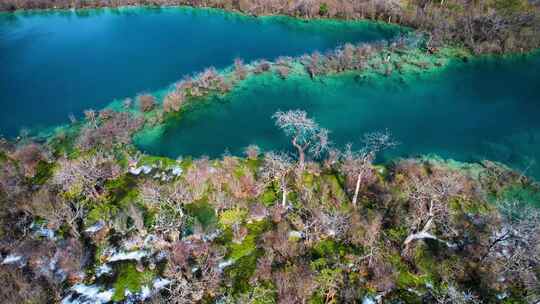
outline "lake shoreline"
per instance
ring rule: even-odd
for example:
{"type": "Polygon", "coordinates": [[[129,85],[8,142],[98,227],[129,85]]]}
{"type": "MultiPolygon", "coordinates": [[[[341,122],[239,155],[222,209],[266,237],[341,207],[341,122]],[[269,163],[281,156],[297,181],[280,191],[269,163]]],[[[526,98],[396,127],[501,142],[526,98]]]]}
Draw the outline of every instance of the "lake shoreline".
{"type": "MultiPolygon", "coordinates": [[[[296,7],[291,7],[294,3],[279,8],[267,7],[260,7],[256,0],[249,0],[245,3],[220,2],[206,2],[175,0],[177,1],[158,0],[150,4],[138,2],[144,2],[137,0],[105,4],[89,2],[78,8],[70,2],[60,4],[49,2],[42,3],[40,7],[25,7],[24,3],[5,3],[4,6],[0,5],[0,11],[13,12],[60,10],[99,9],[105,8],[109,9],[135,7],[159,9],[163,8],[184,7],[217,9],[222,11],[254,17],[273,16],[287,16],[292,18],[304,20],[323,19],[345,20],[349,21],[368,20],[409,27],[428,33],[436,40],[435,47],[447,44],[463,44],[477,53],[497,53],[526,52],[540,47],[540,39],[523,44],[524,42],[518,40],[530,38],[527,33],[521,38],[520,28],[526,25],[534,32],[538,32],[540,27],[533,22],[517,23],[514,30],[512,18],[514,14],[534,17],[538,12],[538,7],[532,4],[522,7],[516,7],[509,11],[506,7],[491,7],[499,18],[505,19],[510,16],[506,21],[510,32],[515,32],[509,37],[505,36],[497,37],[500,33],[493,27],[494,37],[487,36],[479,38],[484,42],[476,41],[475,35],[483,35],[482,31],[472,30],[469,37],[461,35],[463,24],[454,24],[456,17],[462,18],[464,22],[475,22],[466,18],[463,12],[468,10],[481,16],[485,13],[486,8],[481,6],[478,12],[475,12],[477,8],[474,4],[470,7],[463,8],[462,12],[444,6],[442,1],[440,8],[433,8],[437,13],[426,20],[417,20],[418,10],[425,14],[430,15],[431,11],[426,11],[426,6],[421,7],[415,4],[408,8],[400,6],[391,8],[386,6],[368,9],[363,7],[358,11],[354,9],[352,13],[336,4],[329,5],[323,1],[317,7],[315,2],[300,10],[298,2],[296,7]],[[448,26],[452,24],[453,30],[446,29],[442,22],[448,26]],[[445,34],[437,33],[438,30],[449,31],[445,34]],[[412,14],[411,7],[416,8],[416,13],[412,14]],[[438,20],[439,16],[442,20],[438,20]]],[[[491,19],[485,16],[478,19],[481,24],[483,19],[491,19]]],[[[491,27],[488,20],[486,26],[491,27]]],[[[420,19],[426,19],[425,15],[420,19]]]]}

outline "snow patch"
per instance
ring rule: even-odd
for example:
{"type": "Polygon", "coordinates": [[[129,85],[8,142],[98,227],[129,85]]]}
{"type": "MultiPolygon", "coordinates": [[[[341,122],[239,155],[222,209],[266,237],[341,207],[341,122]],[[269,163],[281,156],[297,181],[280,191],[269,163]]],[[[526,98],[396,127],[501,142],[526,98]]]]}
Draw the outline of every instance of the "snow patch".
{"type": "Polygon", "coordinates": [[[113,262],[127,260],[135,260],[139,261],[139,260],[144,257],[148,254],[144,251],[132,251],[134,252],[129,252],[127,253],[123,252],[117,253],[111,256],[108,260],[109,262],[113,262]]]}
{"type": "Polygon", "coordinates": [[[171,281],[167,279],[161,278],[156,278],[153,282],[153,287],[156,291],[161,289],[165,287],[171,283],[171,281]]]}
{"type": "Polygon", "coordinates": [[[375,300],[370,296],[365,296],[362,301],[362,304],[376,304],[375,300]]]}
{"type": "Polygon", "coordinates": [[[223,269],[227,267],[232,265],[234,262],[232,260],[229,260],[222,262],[218,264],[218,268],[222,270],[223,269]]]}
{"type": "Polygon", "coordinates": [[[179,176],[183,173],[183,171],[181,167],[175,166],[177,167],[173,167],[171,173],[176,176],[178,177],[179,176]]]}
{"type": "Polygon", "coordinates": [[[127,171],[133,175],[140,175],[141,173],[146,175],[150,173],[151,172],[153,168],[149,166],[144,165],[140,167],[132,167],[127,171]]]}
{"type": "Polygon", "coordinates": [[[85,228],[85,232],[91,234],[95,233],[99,231],[105,226],[105,222],[101,220],[95,224],[91,226],[86,229],[85,228]]]}
{"type": "Polygon", "coordinates": [[[111,274],[112,272],[112,266],[111,268],[108,264],[104,264],[100,266],[99,266],[96,271],[96,276],[99,277],[106,274],[111,274]]]}
{"type": "Polygon", "coordinates": [[[107,303],[111,301],[114,293],[114,289],[103,291],[102,292],[98,286],[92,285],[88,286],[83,284],[76,284],[71,288],[78,296],[72,294],[62,300],[61,304],[102,304],[107,303]]]}
{"type": "Polygon", "coordinates": [[[10,254],[2,261],[2,265],[16,264],[20,264],[21,266],[25,264],[23,258],[23,256],[10,254]]]}

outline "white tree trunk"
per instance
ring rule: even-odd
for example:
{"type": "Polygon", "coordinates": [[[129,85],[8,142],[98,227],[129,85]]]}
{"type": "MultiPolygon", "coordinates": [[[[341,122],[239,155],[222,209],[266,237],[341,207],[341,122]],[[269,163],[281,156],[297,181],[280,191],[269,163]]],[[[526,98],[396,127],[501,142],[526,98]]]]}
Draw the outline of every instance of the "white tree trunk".
{"type": "Polygon", "coordinates": [[[449,247],[451,248],[456,246],[455,244],[442,240],[432,234],[427,231],[429,231],[431,227],[433,222],[433,218],[430,218],[426,223],[421,231],[417,233],[410,234],[405,240],[403,244],[404,244],[405,248],[407,248],[411,242],[418,240],[429,239],[435,240],[443,243],[449,247]]]}
{"type": "Polygon", "coordinates": [[[286,203],[287,191],[285,187],[283,187],[282,190],[282,206],[285,207],[286,207],[286,203]]]}
{"type": "Polygon", "coordinates": [[[352,202],[354,207],[356,207],[357,203],[357,200],[359,192],[361,182],[362,178],[362,173],[364,172],[360,172],[358,175],[356,184],[355,191],[353,198],[353,202],[352,202]]]}

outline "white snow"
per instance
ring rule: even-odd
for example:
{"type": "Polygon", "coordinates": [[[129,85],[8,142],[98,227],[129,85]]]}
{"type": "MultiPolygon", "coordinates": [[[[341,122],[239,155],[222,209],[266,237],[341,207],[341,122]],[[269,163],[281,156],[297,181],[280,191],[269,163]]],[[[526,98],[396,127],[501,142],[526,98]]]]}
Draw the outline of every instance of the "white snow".
{"type": "Polygon", "coordinates": [[[114,289],[103,291],[102,292],[98,286],[92,285],[88,286],[83,284],[76,284],[71,288],[75,293],[80,295],[81,297],[77,298],[73,301],[74,295],[70,295],[62,300],[62,304],[102,304],[110,302],[114,293],[114,289]]]}
{"type": "Polygon", "coordinates": [[[162,278],[156,278],[153,282],[153,287],[155,290],[159,290],[170,284],[171,282],[170,280],[162,278]]]}
{"type": "Polygon", "coordinates": [[[117,253],[111,256],[108,260],[109,262],[113,262],[125,260],[139,260],[144,257],[148,254],[144,251],[132,251],[134,252],[129,252],[127,253],[123,252],[117,253]]]}
{"type": "Polygon", "coordinates": [[[100,266],[99,266],[97,270],[96,271],[96,276],[99,277],[105,274],[109,274],[112,273],[112,269],[108,264],[104,264],[100,266]]]}
{"type": "Polygon", "coordinates": [[[231,260],[227,260],[218,264],[219,269],[223,269],[233,264],[234,262],[231,260]]]}
{"type": "Polygon", "coordinates": [[[150,298],[151,294],[152,294],[150,288],[147,286],[143,286],[141,290],[141,294],[140,296],[142,300],[144,300],[150,298]]]}
{"type": "Polygon", "coordinates": [[[150,173],[152,171],[152,167],[144,165],[140,167],[133,167],[129,168],[128,172],[134,175],[145,174],[145,175],[150,173]]]}
{"type": "Polygon", "coordinates": [[[289,238],[300,238],[300,239],[304,237],[303,233],[301,231],[297,231],[293,230],[294,231],[290,231],[288,235],[289,238]]]}
{"type": "Polygon", "coordinates": [[[41,227],[37,229],[36,234],[39,236],[45,237],[48,239],[53,240],[57,239],[55,238],[55,234],[53,230],[43,227],[41,227]]]}
{"type": "Polygon", "coordinates": [[[362,304],[376,304],[375,300],[370,296],[365,296],[362,301],[362,304]]]}
{"type": "Polygon", "coordinates": [[[23,263],[23,256],[17,255],[16,255],[9,254],[2,262],[1,264],[5,265],[8,264],[23,263]]]}
{"type": "Polygon", "coordinates": [[[86,229],[85,230],[86,233],[88,233],[92,234],[97,232],[102,229],[105,225],[105,222],[101,220],[95,224],[91,226],[86,229]]]}
{"type": "Polygon", "coordinates": [[[180,176],[181,175],[183,171],[181,167],[175,166],[177,167],[173,167],[172,172],[172,174],[176,176],[180,176]]]}

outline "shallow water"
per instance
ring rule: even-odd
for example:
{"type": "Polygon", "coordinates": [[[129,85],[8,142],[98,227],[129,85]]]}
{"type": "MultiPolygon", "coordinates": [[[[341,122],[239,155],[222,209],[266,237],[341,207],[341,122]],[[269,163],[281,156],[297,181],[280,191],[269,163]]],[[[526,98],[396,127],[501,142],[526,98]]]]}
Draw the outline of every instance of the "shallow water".
{"type": "Polygon", "coordinates": [[[392,38],[403,30],[392,26],[363,22],[350,23],[333,21],[320,21],[306,22],[283,17],[254,18],[215,10],[180,8],[124,8],[112,9],[18,13],[0,13],[0,134],[15,136],[21,127],[46,127],[66,122],[69,112],[79,116],[84,109],[103,107],[113,100],[132,96],[143,91],[155,91],[181,79],[184,75],[199,72],[210,65],[220,68],[230,65],[237,56],[248,62],[260,58],[273,59],[281,55],[296,56],[308,52],[332,49],[346,42],[372,41],[392,38]]]}
{"type": "Polygon", "coordinates": [[[360,148],[360,138],[363,133],[378,130],[389,129],[402,144],[388,156],[413,156],[419,154],[434,154],[463,161],[473,161],[487,159],[500,161],[522,171],[529,166],[526,173],[540,178],[540,166],[537,159],[540,155],[540,55],[509,59],[477,59],[468,63],[454,62],[441,72],[430,74],[387,77],[373,77],[366,79],[353,75],[333,76],[314,81],[306,77],[296,76],[285,81],[269,75],[251,79],[230,95],[197,105],[178,119],[170,121],[160,132],[149,132],[137,137],[137,143],[142,150],[152,153],[174,157],[186,155],[217,157],[226,151],[239,155],[248,144],[257,144],[266,150],[284,150],[291,149],[285,135],[274,126],[271,116],[276,110],[304,109],[322,125],[330,130],[333,142],[339,147],[349,142],[360,148]]]}

